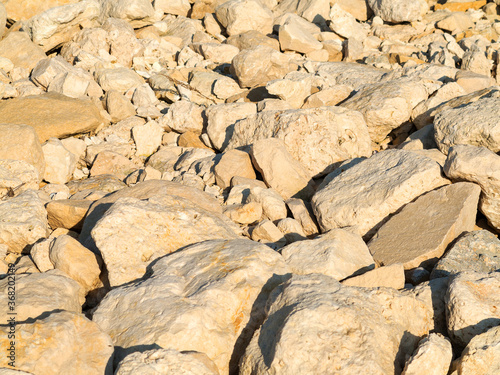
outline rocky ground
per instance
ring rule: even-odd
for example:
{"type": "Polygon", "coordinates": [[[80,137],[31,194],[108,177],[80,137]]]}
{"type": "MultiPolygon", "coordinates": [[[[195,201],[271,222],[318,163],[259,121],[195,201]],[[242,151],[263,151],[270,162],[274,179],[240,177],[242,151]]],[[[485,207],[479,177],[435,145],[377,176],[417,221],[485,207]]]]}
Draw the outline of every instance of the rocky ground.
{"type": "Polygon", "coordinates": [[[500,1],[362,0],[0,0],[0,368],[0,374],[71,375],[193,374],[290,375],[316,374],[495,375],[500,374],[500,240],[500,109],[500,1]]]}

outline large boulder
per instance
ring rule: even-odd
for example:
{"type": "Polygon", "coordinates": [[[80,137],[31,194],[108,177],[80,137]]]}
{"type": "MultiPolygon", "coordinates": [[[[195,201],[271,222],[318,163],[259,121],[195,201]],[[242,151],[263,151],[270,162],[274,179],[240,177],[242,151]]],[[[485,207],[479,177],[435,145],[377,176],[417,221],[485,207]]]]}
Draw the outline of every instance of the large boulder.
{"type": "Polygon", "coordinates": [[[218,21],[226,28],[226,31],[229,36],[238,34],[252,30],[256,30],[266,34],[272,33],[273,21],[273,15],[271,11],[258,0],[230,0],[223,3],[214,10],[218,21]]]}
{"type": "Polygon", "coordinates": [[[375,15],[381,17],[384,21],[392,23],[410,22],[420,20],[424,14],[428,11],[429,7],[425,0],[417,0],[409,2],[405,0],[367,0],[368,4],[373,11],[375,15]]]}

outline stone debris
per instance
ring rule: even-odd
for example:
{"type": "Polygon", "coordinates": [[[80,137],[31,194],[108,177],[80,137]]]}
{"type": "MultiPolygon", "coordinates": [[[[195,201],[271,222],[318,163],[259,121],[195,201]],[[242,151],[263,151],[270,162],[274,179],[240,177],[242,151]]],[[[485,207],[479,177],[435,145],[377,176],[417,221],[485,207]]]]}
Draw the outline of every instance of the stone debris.
{"type": "Polygon", "coordinates": [[[0,0],[0,287],[0,348],[9,353],[10,283],[16,282],[16,366],[9,365],[5,355],[0,363],[0,374],[274,374],[498,374],[496,358],[500,215],[500,52],[500,0],[0,0]]]}

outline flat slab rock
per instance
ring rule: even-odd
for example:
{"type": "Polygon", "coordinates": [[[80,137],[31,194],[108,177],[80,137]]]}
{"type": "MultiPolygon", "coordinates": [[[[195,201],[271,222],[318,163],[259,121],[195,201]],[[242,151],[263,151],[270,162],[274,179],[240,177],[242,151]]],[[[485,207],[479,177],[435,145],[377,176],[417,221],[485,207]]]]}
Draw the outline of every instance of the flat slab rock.
{"type": "Polygon", "coordinates": [[[444,253],[448,244],[465,231],[470,231],[474,229],[475,222],[480,192],[480,187],[475,184],[462,182],[439,188],[421,196],[414,201],[404,206],[402,210],[393,216],[381,227],[368,244],[371,253],[375,261],[380,264],[385,265],[400,263],[408,270],[418,267],[432,267],[444,253]]]}
{"type": "Polygon", "coordinates": [[[391,288],[368,289],[344,286],[332,278],[324,275],[312,274],[304,276],[293,276],[290,280],[274,289],[268,300],[267,317],[263,324],[253,337],[240,362],[240,374],[329,374],[334,368],[336,374],[389,374],[400,373],[404,364],[404,355],[412,353],[421,337],[428,332],[432,319],[431,310],[422,302],[411,296],[405,296],[391,288]]]}
{"type": "Polygon", "coordinates": [[[362,115],[358,112],[338,107],[322,107],[309,109],[276,111],[264,111],[237,122],[234,127],[234,132],[228,145],[228,149],[249,145],[259,140],[272,137],[282,139],[289,153],[313,176],[317,176],[330,172],[334,164],[354,157],[371,155],[371,143],[367,127],[362,115]]]}
{"type": "Polygon", "coordinates": [[[380,152],[348,169],[332,179],[327,185],[313,196],[312,205],[321,230],[326,231],[330,229],[353,226],[357,226],[358,233],[363,236],[374,232],[384,219],[415,198],[426,192],[450,182],[441,176],[441,168],[439,164],[429,158],[407,151],[394,149],[380,152]]]}
{"type": "Polygon", "coordinates": [[[151,277],[111,290],[101,302],[94,314],[93,321],[112,337],[115,346],[123,349],[114,354],[119,358],[138,345],[157,345],[165,349],[175,349],[181,351],[192,350],[204,353],[216,364],[221,374],[226,374],[237,365],[242,349],[264,317],[264,305],[271,290],[284,280],[284,276],[290,271],[279,254],[265,245],[246,240],[215,240],[193,245],[158,260],[151,268],[151,277]],[[133,308],[140,305],[140,309],[133,308]]]}
{"type": "Polygon", "coordinates": [[[206,240],[217,239],[230,239],[237,238],[238,227],[231,222],[226,216],[208,211],[186,199],[175,195],[156,195],[146,200],[142,200],[135,198],[122,198],[116,201],[98,222],[91,232],[92,237],[101,254],[108,271],[109,282],[112,287],[125,283],[144,276],[147,266],[157,258],[175,251],[182,247],[206,240]]]}

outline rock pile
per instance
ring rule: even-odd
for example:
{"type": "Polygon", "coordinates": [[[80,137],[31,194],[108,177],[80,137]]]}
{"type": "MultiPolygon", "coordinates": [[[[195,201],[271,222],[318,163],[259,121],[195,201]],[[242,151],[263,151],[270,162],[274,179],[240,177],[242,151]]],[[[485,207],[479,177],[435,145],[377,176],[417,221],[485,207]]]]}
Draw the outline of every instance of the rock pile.
{"type": "Polygon", "coordinates": [[[500,89],[500,0],[113,0],[0,0],[0,374],[70,375],[187,374],[221,375],[312,374],[492,375],[500,373],[500,239],[500,89]]]}

